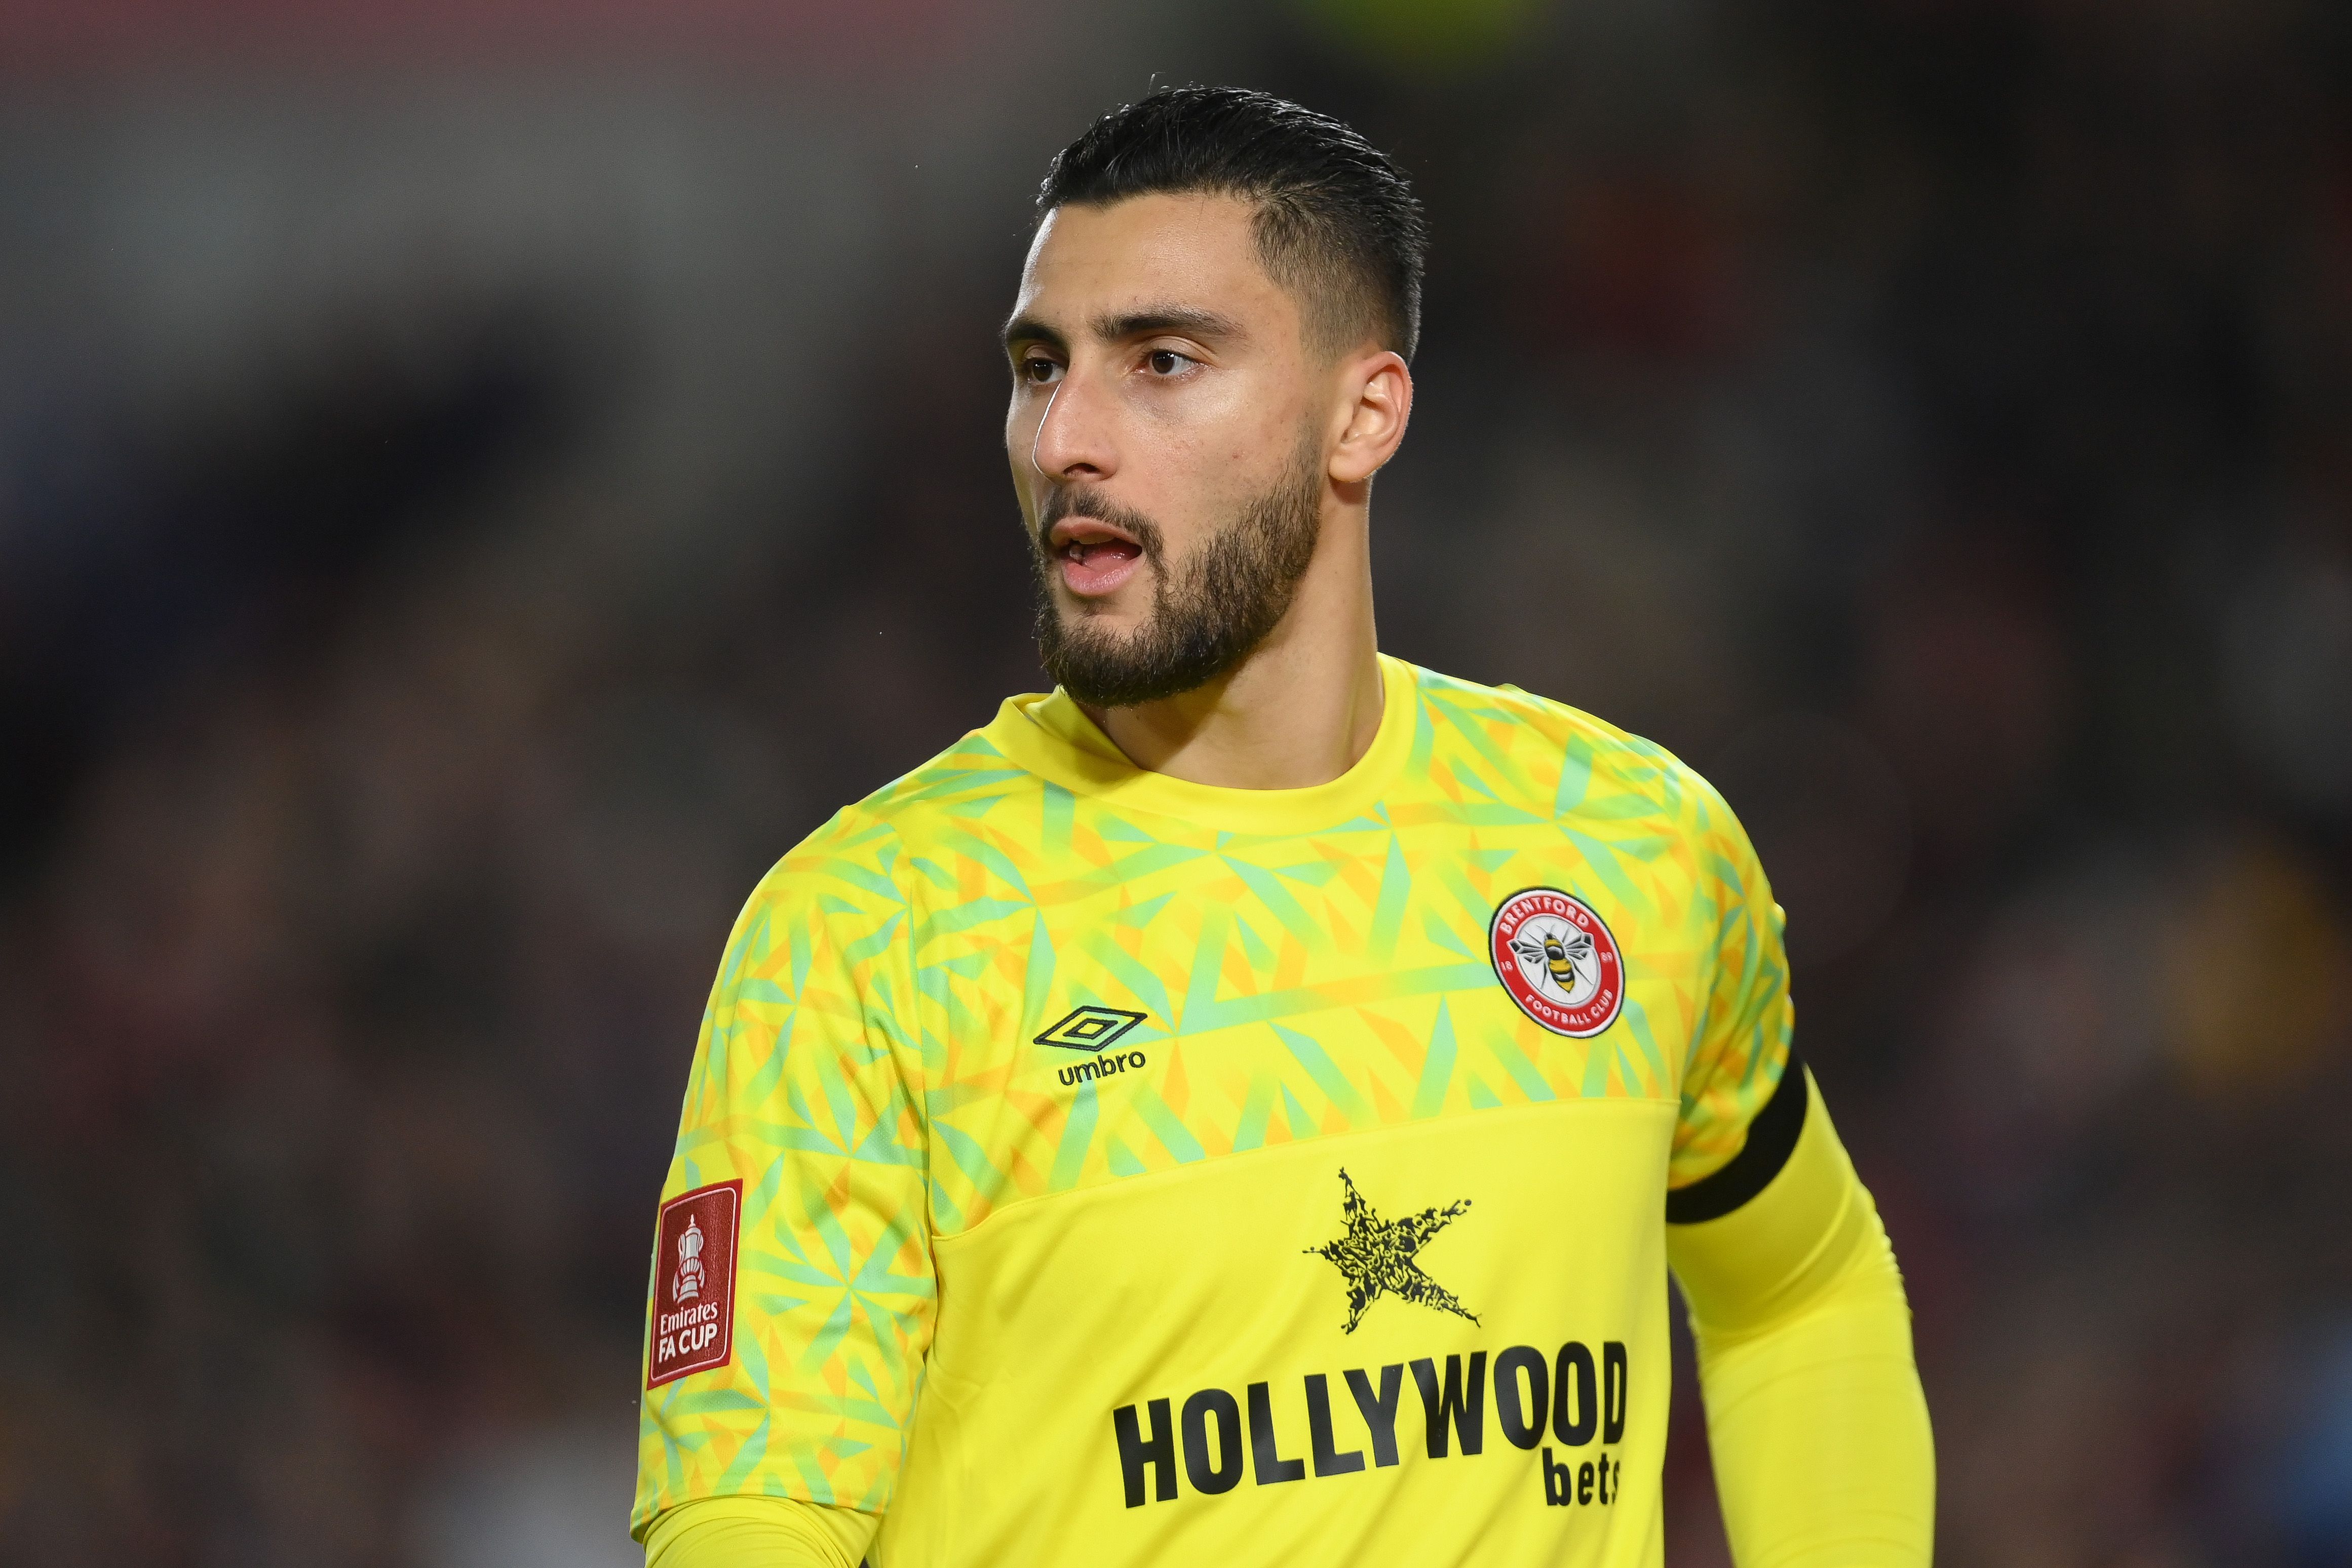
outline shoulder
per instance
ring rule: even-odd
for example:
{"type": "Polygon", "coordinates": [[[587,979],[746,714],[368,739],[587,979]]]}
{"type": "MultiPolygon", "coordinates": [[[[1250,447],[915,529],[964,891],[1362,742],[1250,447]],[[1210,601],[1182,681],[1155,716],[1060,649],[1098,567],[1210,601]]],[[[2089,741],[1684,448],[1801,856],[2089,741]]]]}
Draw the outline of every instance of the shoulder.
{"type": "Polygon", "coordinates": [[[974,821],[987,815],[1010,794],[1036,793],[1042,781],[1003,757],[982,731],[977,729],[918,768],[842,809],[779,859],[753,891],[747,914],[759,910],[834,914],[877,911],[879,905],[905,908],[908,869],[922,857],[970,836],[974,821]]]}
{"type": "Polygon", "coordinates": [[[1417,672],[1433,759],[1451,750],[1483,753],[1502,762],[1535,786],[1550,780],[1553,813],[1595,824],[1643,821],[1706,837],[1739,831],[1725,800],[1700,773],[1664,747],[1577,707],[1507,685],[1489,686],[1424,670],[1417,672]]]}

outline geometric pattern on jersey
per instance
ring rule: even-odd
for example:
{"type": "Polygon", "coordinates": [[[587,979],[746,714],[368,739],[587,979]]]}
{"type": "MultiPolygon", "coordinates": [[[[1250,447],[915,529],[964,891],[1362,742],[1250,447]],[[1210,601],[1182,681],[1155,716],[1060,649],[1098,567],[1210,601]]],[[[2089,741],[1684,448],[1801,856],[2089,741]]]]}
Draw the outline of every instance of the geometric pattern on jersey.
{"type": "MultiPolygon", "coordinates": [[[[1778,909],[1743,832],[1717,792],[1662,748],[1556,702],[1441,676],[1382,656],[1386,705],[1373,747],[1340,780],[1301,791],[1218,790],[1134,769],[1065,695],[1011,698],[992,724],[824,824],[761,880],[733,928],[703,1019],[664,1197],[740,1179],[743,1205],[732,1359],[646,1394],[635,1526],[696,1497],[761,1493],[889,1513],[940,1312],[940,1260],[1021,1214],[1271,1151],[1579,1102],[1659,1103],[1669,1122],[1653,1205],[1730,1162],[1786,1063],[1791,1020],[1778,909]],[[1613,1022],[1586,1040],[1545,1030],[1510,1001],[1487,953],[1488,925],[1501,903],[1530,885],[1564,891],[1602,917],[1622,953],[1623,1001],[1613,1022]],[[1086,1009],[1144,1016],[1099,1054],[1037,1040],[1086,1009]]],[[[1320,1258],[1300,1257],[1318,1325],[1336,1333],[1349,1312],[1344,1282],[1320,1258]]],[[[1316,1176],[1319,1218],[1300,1253],[1337,1233],[1339,1160],[1316,1176]]],[[[1366,1192],[1383,1214],[1466,1195],[1366,1192]]],[[[1415,1322],[1393,1291],[1369,1308],[1367,1321],[1415,1322]]],[[[1465,1218],[1422,1260],[1467,1244],[1465,1218]]],[[[1108,1438],[1108,1405],[1079,1413],[1108,1438]]]]}

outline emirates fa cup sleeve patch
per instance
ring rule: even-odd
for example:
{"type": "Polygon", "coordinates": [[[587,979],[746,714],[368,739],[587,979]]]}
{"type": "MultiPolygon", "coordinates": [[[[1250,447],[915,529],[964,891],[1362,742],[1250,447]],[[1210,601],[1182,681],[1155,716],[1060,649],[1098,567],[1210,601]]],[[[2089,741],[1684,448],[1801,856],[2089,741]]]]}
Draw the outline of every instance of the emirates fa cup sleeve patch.
{"type": "Polygon", "coordinates": [[[1580,1039],[1598,1034],[1615,1020],[1624,997],[1622,957],[1611,931],[1589,904],[1558,889],[1537,886],[1514,894],[1498,907],[1490,925],[1490,957],[1499,982],[1523,1013],[1550,1032],[1580,1039]]]}
{"type": "Polygon", "coordinates": [[[667,1202],[660,1208],[653,1311],[650,1314],[646,1382],[648,1390],[696,1372],[723,1365],[730,1360],[742,1183],[738,1179],[696,1188],[667,1202]]]}

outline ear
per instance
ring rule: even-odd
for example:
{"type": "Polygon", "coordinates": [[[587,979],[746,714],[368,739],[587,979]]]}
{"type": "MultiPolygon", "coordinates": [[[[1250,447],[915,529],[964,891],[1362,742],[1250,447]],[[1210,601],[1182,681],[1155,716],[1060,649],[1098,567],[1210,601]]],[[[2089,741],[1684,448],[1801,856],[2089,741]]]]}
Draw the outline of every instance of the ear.
{"type": "Polygon", "coordinates": [[[1344,419],[1339,440],[1328,460],[1328,472],[1334,483],[1350,486],[1366,482],[1392,457],[1405,433],[1412,397],[1412,375],[1403,359],[1393,351],[1384,350],[1363,353],[1346,361],[1340,369],[1337,417],[1344,419]]]}

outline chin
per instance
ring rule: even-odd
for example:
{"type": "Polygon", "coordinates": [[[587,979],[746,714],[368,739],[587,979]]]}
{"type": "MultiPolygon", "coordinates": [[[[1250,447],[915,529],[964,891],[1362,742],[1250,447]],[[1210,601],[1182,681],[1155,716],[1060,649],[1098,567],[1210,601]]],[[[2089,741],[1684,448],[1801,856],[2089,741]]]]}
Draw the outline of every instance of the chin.
{"type": "Polygon", "coordinates": [[[1120,591],[1099,599],[1080,598],[1064,591],[1060,595],[1060,613],[1066,625],[1085,625],[1091,628],[1130,635],[1139,630],[1145,619],[1144,612],[1126,602],[1131,596],[1124,586],[1120,591]]]}

